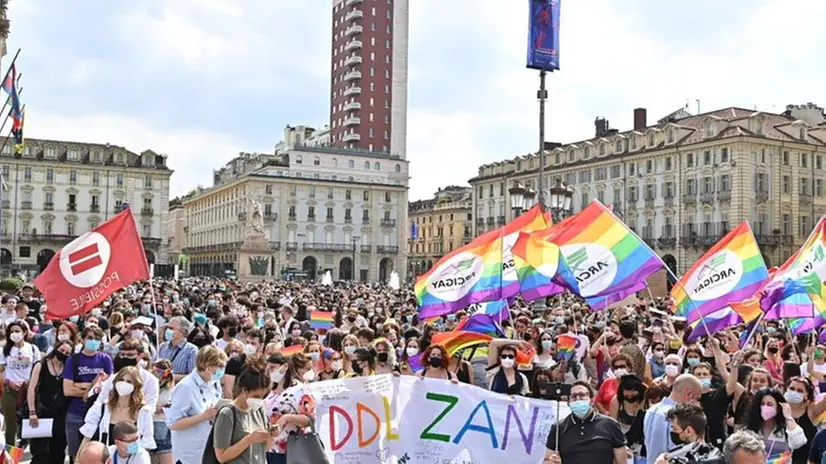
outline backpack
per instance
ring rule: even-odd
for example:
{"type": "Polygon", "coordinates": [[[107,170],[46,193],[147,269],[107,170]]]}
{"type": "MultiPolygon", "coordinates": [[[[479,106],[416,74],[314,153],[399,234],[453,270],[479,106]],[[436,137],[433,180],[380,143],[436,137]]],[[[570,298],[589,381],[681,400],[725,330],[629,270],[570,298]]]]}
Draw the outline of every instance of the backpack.
{"type": "Polygon", "coordinates": [[[202,464],[220,464],[215,453],[214,440],[214,436],[215,426],[217,422],[217,417],[223,409],[230,408],[232,413],[232,418],[233,418],[230,437],[233,437],[236,423],[236,417],[235,408],[231,405],[227,405],[220,408],[216,417],[212,424],[211,429],[208,435],[203,455],[202,456],[202,464]]]}

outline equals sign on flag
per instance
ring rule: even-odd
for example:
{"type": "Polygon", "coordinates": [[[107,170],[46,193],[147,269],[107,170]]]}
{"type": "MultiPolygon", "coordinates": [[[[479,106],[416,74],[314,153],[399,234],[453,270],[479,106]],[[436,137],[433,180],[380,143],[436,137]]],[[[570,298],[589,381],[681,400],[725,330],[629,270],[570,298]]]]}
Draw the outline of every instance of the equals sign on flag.
{"type": "Polygon", "coordinates": [[[71,267],[72,274],[76,276],[77,275],[103,264],[103,262],[100,256],[98,245],[94,243],[70,254],[68,260],[71,267]]]}

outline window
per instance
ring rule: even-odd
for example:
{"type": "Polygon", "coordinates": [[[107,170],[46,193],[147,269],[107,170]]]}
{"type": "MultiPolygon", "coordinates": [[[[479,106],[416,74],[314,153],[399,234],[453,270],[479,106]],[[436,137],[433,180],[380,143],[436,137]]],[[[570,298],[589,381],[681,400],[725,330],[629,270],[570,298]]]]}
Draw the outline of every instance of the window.
{"type": "Polygon", "coordinates": [[[375,162],[374,165],[374,170],[378,170],[377,171],[381,169],[380,163],[379,162],[375,162]]]}
{"type": "Polygon", "coordinates": [[[396,164],[394,168],[394,170],[396,173],[400,173],[401,172],[401,168],[400,164],[396,164]]]}
{"type": "Polygon", "coordinates": [[[345,199],[349,201],[350,199],[351,201],[351,191],[352,190],[349,189],[345,190],[345,199]]]}
{"type": "Polygon", "coordinates": [[[731,190],[731,184],[730,175],[728,174],[723,174],[720,179],[721,191],[726,192],[730,192],[731,190]]]}
{"type": "Polygon", "coordinates": [[[294,219],[296,216],[296,207],[295,205],[291,205],[289,208],[289,212],[288,213],[290,218],[294,219]]]}
{"type": "Polygon", "coordinates": [[[95,186],[99,185],[100,181],[100,173],[97,171],[93,171],[92,176],[92,185],[96,185],[95,186]]]}
{"type": "Polygon", "coordinates": [[[152,187],[152,177],[150,174],[146,174],[144,180],[144,187],[148,189],[151,189],[152,187]]]}
{"type": "Polygon", "coordinates": [[[99,151],[95,150],[94,152],[93,150],[93,161],[98,162],[100,162],[101,156],[99,151]]]}
{"type": "Polygon", "coordinates": [[[672,158],[669,156],[665,158],[665,170],[667,171],[671,171],[673,166],[672,165],[672,158]]]}
{"type": "MultiPolygon", "coordinates": [[[[385,192],[385,202],[389,203],[390,201],[391,203],[391,193],[389,192],[385,192]]],[[[492,187],[491,185],[491,189],[492,191],[492,187]]]]}
{"type": "Polygon", "coordinates": [[[808,195],[808,179],[806,178],[800,178],[799,194],[802,195],[808,195]]]}
{"type": "Polygon", "coordinates": [[[73,160],[79,159],[78,158],[78,151],[75,149],[69,149],[68,152],[68,159],[73,160]]]}
{"type": "Polygon", "coordinates": [[[313,206],[308,206],[308,219],[312,219],[315,218],[315,207],[313,206]]]}
{"type": "Polygon", "coordinates": [[[363,221],[369,221],[369,211],[368,209],[364,209],[362,210],[363,214],[363,221]]]}
{"type": "Polygon", "coordinates": [[[370,167],[370,163],[369,161],[365,161],[364,164],[364,168],[365,170],[369,170],[371,166],[370,167]]]}
{"type": "Polygon", "coordinates": [[[50,219],[44,219],[43,224],[43,231],[45,235],[50,235],[54,232],[52,232],[53,228],[53,221],[50,219]]]}
{"type": "Polygon", "coordinates": [[[45,203],[51,205],[53,205],[53,201],[54,195],[52,192],[46,192],[45,195],[45,203]]]}
{"type": "Polygon", "coordinates": [[[19,257],[22,258],[30,258],[31,256],[31,247],[29,246],[20,246],[19,249],[19,257]]]}
{"type": "Polygon", "coordinates": [[[296,185],[293,184],[289,186],[289,190],[290,196],[296,196],[297,189],[296,185]]]}
{"type": "Polygon", "coordinates": [[[354,160],[349,160],[348,163],[348,167],[350,168],[354,168],[355,164],[354,160]]]}
{"type": "Polygon", "coordinates": [[[27,182],[31,182],[32,172],[31,167],[26,167],[24,170],[24,180],[27,182]]]}
{"type": "Polygon", "coordinates": [[[44,152],[46,158],[55,158],[55,149],[53,148],[46,148],[44,152]]]}
{"type": "Polygon", "coordinates": [[[73,185],[76,184],[77,180],[77,171],[75,170],[71,170],[70,172],[69,179],[69,183],[73,185]]]}
{"type": "Polygon", "coordinates": [[[123,175],[122,173],[118,173],[116,176],[116,183],[117,187],[123,187],[123,179],[124,181],[123,175]]]}
{"type": "Polygon", "coordinates": [[[616,145],[616,152],[618,153],[622,151],[623,145],[622,140],[617,140],[616,145]]]}
{"type": "Polygon", "coordinates": [[[73,221],[68,221],[67,224],[67,234],[71,236],[72,236],[76,235],[75,230],[75,222],[73,221]]]}
{"type": "Polygon", "coordinates": [[[703,155],[703,164],[707,166],[708,165],[712,164],[712,156],[711,151],[705,151],[703,155]]]}
{"type": "Polygon", "coordinates": [[[53,168],[47,168],[46,171],[46,183],[50,184],[54,182],[54,172],[53,168]]]}
{"type": "Polygon", "coordinates": [[[790,176],[786,175],[785,175],[783,176],[782,177],[782,193],[787,194],[791,193],[790,192],[790,176]]]}
{"type": "Polygon", "coordinates": [[[369,191],[365,190],[364,192],[363,190],[363,201],[368,201],[370,200],[369,191]]]}
{"type": "Polygon", "coordinates": [[[809,226],[809,220],[808,216],[800,216],[800,219],[798,235],[802,237],[802,236],[806,236],[810,233],[809,226]]]}
{"type": "Polygon", "coordinates": [[[628,175],[631,176],[635,176],[636,174],[636,163],[632,163],[634,162],[628,164],[628,175]]]}
{"type": "Polygon", "coordinates": [[[314,198],[316,193],[315,186],[309,186],[309,196],[310,198],[314,198]]]}
{"type": "Polygon", "coordinates": [[[345,222],[349,222],[353,220],[352,219],[351,208],[346,208],[344,218],[345,218],[345,222]]]}
{"type": "Polygon", "coordinates": [[[646,173],[648,174],[652,174],[654,171],[654,164],[653,160],[649,159],[647,160],[646,161],[646,173]]]}
{"type": "Polygon", "coordinates": [[[721,163],[725,163],[729,162],[729,155],[728,148],[721,148],[720,155],[720,159],[721,163]]]}
{"type": "Polygon", "coordinates": [[[334,216],[332,207],[327,207],[326,214],[326,218],[329,220],[333,220],[334,216]]]}
{"type": "Polygon", "coordinates": [[[301,156],[299,155],[297,155],[295,160],[295,164],[299,164],[299,165],[303,163],[303,160],[301,156]]]}
{"type": "Polygon", "coordinates": [[[785,165],[789,165],[790,163],[790,156],[788,151],[784,151],[782,154],[782,164],[785,165]]]}
{"type": "Polygon", "coordinates": [[[805,168],[808,164],[808,155],[805,153],[801,153],[800,156],[800,166],[805,168]]]}
{"type": "Polygon", "coordinates": [[[333,199],[334,197],[334,190],[332,187],[328,187],[327,192],[327,198],[329,199],[333,199]]]}
{"type": "Polygon", "coordinates": [[[267,184],[266,186],[265,184],[265,194],[270,195],[273,193],[273,187],[271,184],[267,184]]]}

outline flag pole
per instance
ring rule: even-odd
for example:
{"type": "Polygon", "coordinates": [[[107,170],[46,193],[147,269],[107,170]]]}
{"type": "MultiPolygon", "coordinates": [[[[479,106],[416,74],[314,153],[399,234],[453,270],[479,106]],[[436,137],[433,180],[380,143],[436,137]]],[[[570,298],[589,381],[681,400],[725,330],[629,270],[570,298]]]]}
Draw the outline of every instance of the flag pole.
{"type": "Polygon", "coordinates": [[[766,314],[762,311],[761,311],[757,321],[748,336],[746,340],[742,343],[742,348],[745,348],[753,337],[756,330],[765,315],[766,314]]]}
{"type": "Polygon", "coordinates": [[[14,56],[12,61],[3,78],[1,82],[3,82],[4,83],[10,72],[14,67],[14,65],[22,49],[20,48],[19,48],[14,56]]]}
{"type": "MultiPolygon", "coordinates": [[[[3,143],[0,147],[0,153],[2,153],[8,141],[12,134],[11,130],[8,135],[4,138],[3,143]]],[[[11,111],[10,109],[9,114],[0,126],[0,132],[1,134],[3,130],[10,115],[11,111]]],[[[21,109],[21,113],[22,113],[26,106],[25,104],[21,109]]]]}

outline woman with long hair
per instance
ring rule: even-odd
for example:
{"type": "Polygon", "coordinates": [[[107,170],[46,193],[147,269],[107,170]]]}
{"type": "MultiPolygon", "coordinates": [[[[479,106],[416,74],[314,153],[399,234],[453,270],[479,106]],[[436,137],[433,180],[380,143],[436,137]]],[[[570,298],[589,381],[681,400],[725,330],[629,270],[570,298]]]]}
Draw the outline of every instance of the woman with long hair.
{"type": "Polygon", "coordinates": [[[361,377],[375,375],[376,359],[377,354],[375,349],[369,345],[368,347],[356,349],[351,358],[351,367],[352,373],[347,376],[349,377],[361,377]]]}
{"type": "Polygon", "coordinates": [[[399,373],[399,367],[396,362],[396,354],[394,348],[386,338],[379,338],[373,342],[373,346],[376,351],[376,361],[375,374],[384,374],[399,373]]]}
{"type": "Polygon", "coordinates": [[[526,395],[529,391],[529,383],[527,377],[516,369],[516,364],[517,346],[528,342],[523,342],[507,339],[494,339],[490,344],[488,351],[488,368],[487,373],[488,387],[491,392],[512,395],[526,395]]]}
{"type": "Polygon", "coordinates": [[[172,464],[173,460],[171,438],[171,432],[166,424],[164,410],[170,405],[171,401],[172,391],[175,385],[173,371],[173,367],[171,361],[166,359],[159,359],[152,365],[152,374],[159,379],[159,391],[157,403],[153,418],[153,423],[154,437],[156,444],[156,448],[152,454],[160,464],[172,464]]]}
{"type": "Polygon", "coordinates": [[[356,350],[356,349],[360,348],[360,343],[357,337],[351,333],[344,336],[342,343],[342,350],[341,350],[345,373],[352,374],[352,357],[356,350]]]}
{"type": "Polygon", "coordinates": [[[270,381],[266,372],[266,363],[260,354],[247,355],[241,374],[236,376],[234,398],[230,405],[221,409],[216,417],[214,427],[214,451],[220,463],[261,463],[265,461],[267,443],[272,439],[268,424],[268,419],[263,409],[264,399],[270,388],[270,381]]]}
{"type": "Polygon", "coordinates": [[[424,369],[420,374],[420,378],[430,378],[448,380],[458,384],[456,376],[448,370],[449,357],[446,349],[442,345],[436,344],[431,344],[423,351],[422,362],[424,369]]]}
{"type": "Polygon", "coordinates": [[[64,395],[62,375],[66,359],[74,353],[75,344],[69,339],[63,339],[56,342],[52,350],[44,359],[33,366],[27,393],[27,400],[29,411],[29,420],[32,427],[37,428],[40,424],[40,419],[52,419],[52,437],[31,439],[30,449],[32,456],[32,463],[37,464],[63,463],[65,458],[66,442],[65,426],[66,412],[66,399],[64,395]]]}
{"type": "Polygon", "coordinates": [[[0,403],[5,424],[5,436],[6,444],[14,446],[16,442],[17,431],[18,427],[17,414],[18,408],[23,405],[26,398],[27,389],[33,365],[41,359],[41,353],[35,346],[25,341],[29,328],[27,322],[20,320],[15,320],[8,323],[5,331],[6,343],[0,356],[0,378],[5,386],[0,403]]]}
{"type": "Polygon", "coordinates": [[[415,373],[410,364],[410,359],[418,355],[419,353],[419,343],[417,338],[410,338],[405,341],[404,348],[402,351],[400,365],[400,372],[405,375],[414,375],[415,373]]]}
{"type": "Polygon", "coordinates": [[[766,456],[778,455],[788,450],[792,452],[806,444],[806,437],[802,428],[795,422],[789,405],[779,392],[769,389],[761,389],[754,396],[752,400],[746,428],[756,433],[763,438],[766,448],[766,456]]]}
{"type": "Polygon", "coordinates": [[[806,463],[809,456],[810,445],[818,429],[816,425],[820,416],[826,411],[826,399],[822,399],[818,401],[815,397],[815,391],[813,386],[807,378],[803,377],[792,377],[788,383],[784,397],[790,406],[791,416],[795,421],[803,430],[807,441],[805,445],[797,449],[793,452],[792,463],[806,463]]]}
{"type": "Polygon", "coordinates": [[[270,423],[276,424],[276,436],[267,453],[267,464],[283,464],[287,462],[287,437],[292,433],[300,433],[309,426],[315,411],[315,405],[312,394],[304,388],[305,373],[313,368],[311,359],[301,354],[296,354],[290,358],[270,359],[270,361],[277,361],[282,360],[286,362],[286,370],[282,367],[277,367],[278,371],[283,371],[283,377],[281,383],[283,391],[266,400],[265,404],[270,417],[270,423]]]}
{"type": "Polygon", "coordinates": [[[619,423],[621,429],[625,435],[627,444],[637,458],[645,458],[643,426],[645,415],[645,401],[648,390],[647,386],[640,377],[635,374],[626,374],[619,379],[616,393],[611,400],[609,407],[609,415],[619,423]]]}
{"type": "Polygon", "coordinates": [[[90,441],[100,441],[108,446],[114,444],[112,430],[116,424],[126,421],[136,423],[139,430],[141,448],[151,451],[156,448],[153,426],[153,409],[144,402],[143,389],[144,383],[137,368],[130,366],[122,368],[114,377],[113,382],[114,387],[107,400],[98,402],[90,407],[85,417],[85,424],[81,427],[80,432],[83,437],[80,449],[90,441]]]}
{"type": "Polygon", "coordinates": [[[473,384],[474,378],[473,368],[469,361],[462,358],[462,352],[460,349],[452,356],[448,358],[447,370],[454,375],[459,383],[473,384]]]}

